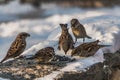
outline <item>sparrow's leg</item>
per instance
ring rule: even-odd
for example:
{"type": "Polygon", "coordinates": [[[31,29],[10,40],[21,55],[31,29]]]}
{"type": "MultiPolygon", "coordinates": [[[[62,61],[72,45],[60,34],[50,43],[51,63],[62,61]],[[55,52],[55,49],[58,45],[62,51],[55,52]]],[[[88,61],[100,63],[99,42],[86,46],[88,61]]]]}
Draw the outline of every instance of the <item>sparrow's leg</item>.
{"type": "Polygon", "coordinates": [[[67,52],[64,53],[67,54],[67,52]]]}
{"type": "Polygon", "coordinates": [[[56,49],[61,50],[60,43],[61,43],[59,39],[58,46],[58,48],[56,49]]]}
{"type": "Polygon", "coordinates": [[[85,42],[85,38],[83,38],[83,44],[85,42]]]}
{"type": "Polygon", "coordinates": [[[60,50],[61,50],[60,46],[59,45],[57,49],[60,50]]]}
{"type": "Polygon", "coordinates": [[[75,40],[74,45],[77,41],[77,38],[75,38],[75,40]]]}

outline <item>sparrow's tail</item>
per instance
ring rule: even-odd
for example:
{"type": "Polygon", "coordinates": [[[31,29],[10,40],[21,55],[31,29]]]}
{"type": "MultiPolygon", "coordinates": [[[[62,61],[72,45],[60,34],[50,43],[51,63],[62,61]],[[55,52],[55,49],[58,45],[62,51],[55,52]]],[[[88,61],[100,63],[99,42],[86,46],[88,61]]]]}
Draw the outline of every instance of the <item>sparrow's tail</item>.
{"type": "Polygon", "coordinates": [[[31,57],[25,59],[31,59],[32,60],[36,58],[35,56],[31,56],[31,57]]]}
{"type": "Polygon", "coordinates": [[[101,45],[99,44],[100,47],[109,47],[113,45],[101,45]]]}
{"type": "Polygon", "coordinates": [[[6,59],[7,61],[7,57],[5,57],[0,63],[3,63],[6,59]]]}
{"type": "Polygon", "coordinates": [[[86,36],[87,38],[91,39],[93,38],[87,35],[86,36]]]}

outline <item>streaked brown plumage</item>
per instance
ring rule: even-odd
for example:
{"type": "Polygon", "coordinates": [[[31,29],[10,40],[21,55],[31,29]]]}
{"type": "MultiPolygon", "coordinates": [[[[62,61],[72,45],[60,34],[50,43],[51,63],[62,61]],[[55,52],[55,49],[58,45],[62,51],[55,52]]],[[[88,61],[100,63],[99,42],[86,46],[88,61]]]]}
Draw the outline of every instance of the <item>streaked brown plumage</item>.
{"type": "Polygon", "coordinates": [[[58,49],[60,50],[63,49],[65,53],[66,54],[69,49],[73,49],[74,47],[74,42],[72,37],[69,33],[67,26],[67,24],[60,24],[62,31],[61,35],[59,39],[58,49]]]}
{"type": "Polygon", "coordinates": [[[83,38],[83,43],[85,40],[85,38],[87,38],[91,39],[91,37],[87,35],[86,31],[83,25],[81,24],[80,23],[77,19],[72,19],[71,21],[71,25],[72,31],[75,37],[75,44],[78,38],[83,38]]]}
{"type": "Polygon", "coordinates": [[[82,57],[86,57],[94,55],[96,52],[96,50],[97,52],[99,48],[100,50],[100,48],[108,46],[109,45],[101,45],[97,44],[99,43],[99,40],[95,40],[97,41],[86,43],[84,43],[78,46],[74,49],[72,51],[71,56],[78,55],[82,57]]]}
{"type": "Polygon", "coordinates": [[[31,35],[25,32],[22,32],[18,34],[16,38],[11,45],[8,51],[6,56],[5,57],[1,62],[1,63],[10,58],[14,58],[18,56],[25,50],[26,44],[26,38],[30,36],[31,35]]]}
{"type": "Polygon", "coordinates": [[[45,48],[40,49],[37,53],[36,51],[36,53],[32,58],[37,60],[39,62],[47,62],[54,57],[55,53],[54,48],[52,47],[47,47],[45,48]]]}

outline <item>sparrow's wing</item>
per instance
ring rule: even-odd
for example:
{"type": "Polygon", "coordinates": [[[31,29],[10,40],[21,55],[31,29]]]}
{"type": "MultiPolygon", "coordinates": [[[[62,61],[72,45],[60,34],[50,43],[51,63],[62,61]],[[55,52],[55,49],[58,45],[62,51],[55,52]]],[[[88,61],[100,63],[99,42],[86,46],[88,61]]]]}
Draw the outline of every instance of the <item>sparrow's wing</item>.
{"type": "Polygon", "coordinates": [[[80,31],[84,34],[86,34],[86,31],[83,25],[81,24],[79,25],[80,31]]]}
{"type": "Polygon", "coordinates": [[[113,45],[102,45],[98,44],[98,46],[103,47],[109,47],[113,45]]]}
{"type": "Polygon", "coordinates": [[[14,41],[9,49],[7,53],[7,56],[11,56],[19,52],[23,52],[23,51],[25,48],[25,44],[24,44],[22,39],[18,39],[14,41]]]}

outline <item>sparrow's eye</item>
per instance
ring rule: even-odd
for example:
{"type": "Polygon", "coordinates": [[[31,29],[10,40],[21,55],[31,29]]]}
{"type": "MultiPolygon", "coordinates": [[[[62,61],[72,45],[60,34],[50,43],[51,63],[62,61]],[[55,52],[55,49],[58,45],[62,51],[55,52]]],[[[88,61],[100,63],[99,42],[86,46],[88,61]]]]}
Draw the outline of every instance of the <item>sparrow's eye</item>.
{"type": "Polygon", "coordinates": [[[68,30],[66,29],[63,31],[66,32],[68,30]]]}

